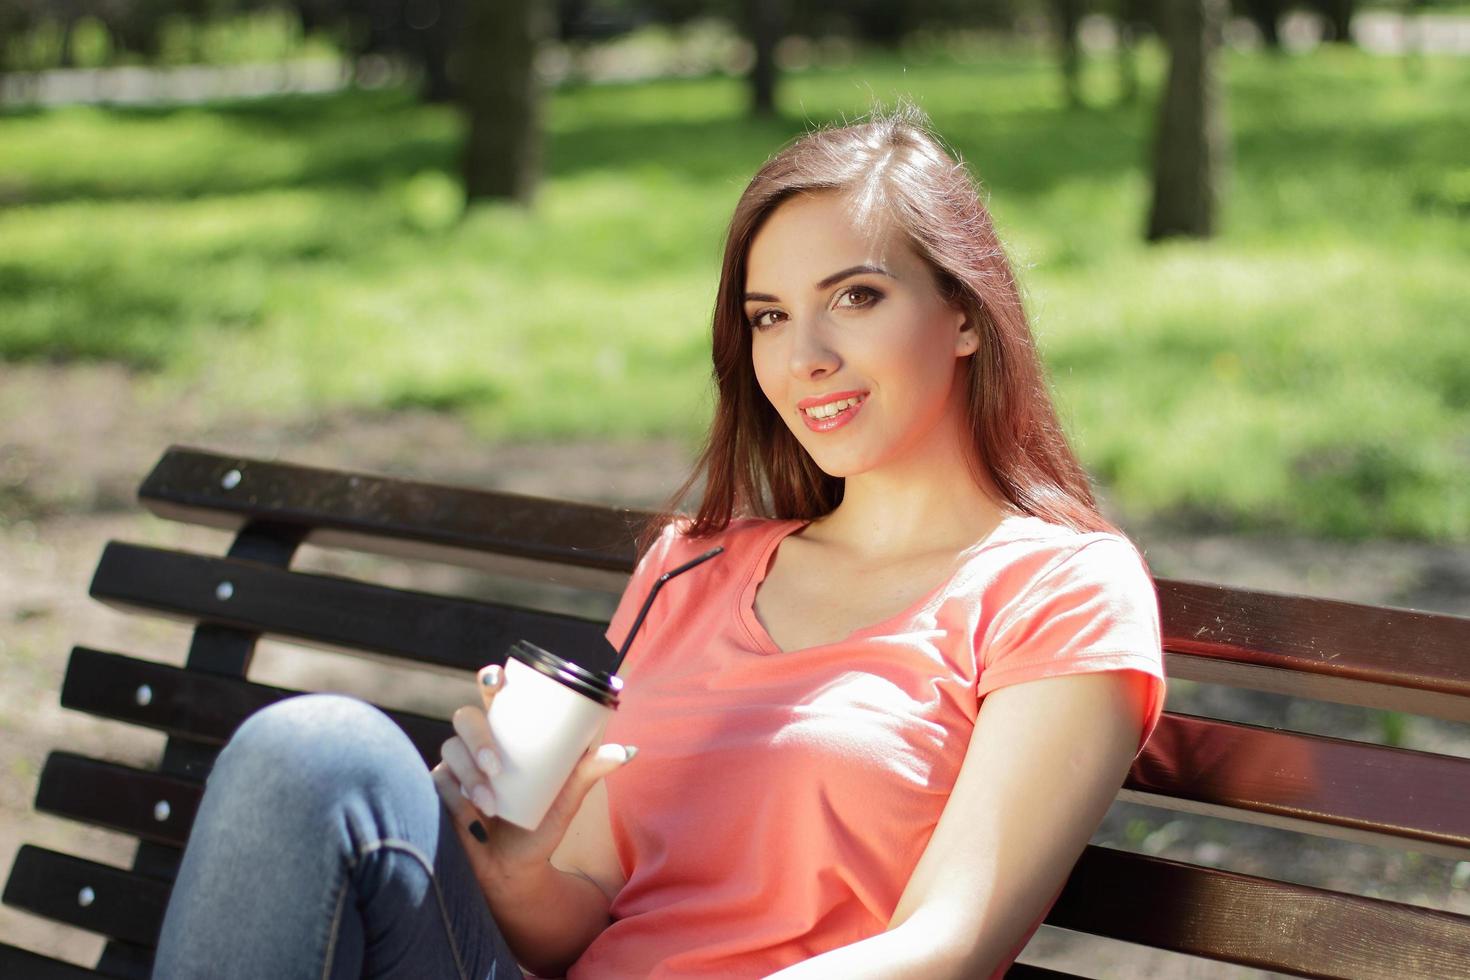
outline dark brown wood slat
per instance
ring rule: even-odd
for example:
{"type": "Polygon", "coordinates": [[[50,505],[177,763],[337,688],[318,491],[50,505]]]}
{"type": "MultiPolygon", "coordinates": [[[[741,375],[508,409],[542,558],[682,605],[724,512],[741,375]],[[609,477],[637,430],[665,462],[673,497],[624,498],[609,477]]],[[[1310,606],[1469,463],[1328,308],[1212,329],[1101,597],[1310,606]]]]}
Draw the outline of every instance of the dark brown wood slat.
{"type": "Polygon", "coordinates": [[[97,971],[120,980],[152,980],[155,949],[139,946],[117,940],[111,940],[106,944],[97,965],[97,971]]]}
{"type": "MultiPolygon", "coordinates": [[[[159,730],[173,736],[218,746],[223,744],[250,714],[268,705],[305,692],[253,683],[236,677],[208,674],[78,646],[73,648],[62,689],[63,707],[159,730]]],[[[449,722],[415,713],[379,707],[406,733],[427,763],[437,764],[441,744],[454,733],[449,722]]]]}
{"type": "Polygon", "coordinates": [[[1433,977],[1439,980],[1470,980],[1470,917],[1182,863],[1088,844],[1046,922],[1051,925],[1227,962],[1315,978],[1353,978],[1357,980],[1402,980],[1406,977],[1433,977]]]}
{"type": "Polygon", "coordinates": [[[1380,846],[1405,847],[1457,860],[1470,859],[1470,759],[1279,730],[1167,712],[1126,780],[1122,798],[1160,807],[1234,819],[1380,846]]]}
{"type": "Polygon", "coordinates": [[[16,856],[3,898],[4,903],[65,924],[139,945],[155,947],[167,900],[168,885],[118,868],[23,844],[16,856]],[[91,903],[83,904],[83,889],[91,889],[91,903]]]}
{"type": "Polygon", "coordinates": [[[142,484],[138,497],[145,508],[164,518],[235,529],[249,519],[262,519],[311,527],[309,543],[385,554],[450,562],[494,571],[543,577],[537,566],[550,562],[564,567],[556,574],[565,585],[616,590],[634,565],[634,535],[651,516],[648,512],[424,482],[227,455],[177,445],[169,448],[142,484]]]}
{"type": "Polygon", "coordinates": [[[183,848],[203,793],[200,784],[61,751],[50,752],[37,787],[36,810],[131,834],[142,839],[183,848]]]}
{"type": "Polygon", "coordinates": [[[22,980],[95,980],[104,975],[64,961],[57,960],[20,948],[0,943],[0,977],[22,980]]]}
{"type": "MultiPolygon", "coordinates": [[[[1167,712],[1124,786],[1123,799],[1380,846],[1406,847],[1455,859],[1470,858],[1470,760],[1226,722],[1167,712]]],[[[298,692],[77,647],[73,651],[61,695],[66,707],[161,730],[175,736],[221,744],[250,713],[298,692]],[[146,700],[137,694],[146,685],[146,700]]],[[[414,742],[429,765],[437,762],[439,745],[453,733],[447,722],[403,712],[387,711],[414,742]]]]}
{"type": "Polygon", "coordinates": [[[1351,680],[1444,695],[1470,702],[1470,618],[1377,607],[1311,597],[1285,595],[1163,579],[1158,584],[1165,648],[1173,653],[1287,671],[1296,676],[1341,681],[1351,680]]]}
{"type": "MultiPolygon", "coordinates": [[[[315,527],[314,543],[339,531],[353,538],[337,544],[400,555],[404,541],[424,542],[459,553],[449,559],[483,567],[489,553],[565,565],[568,576],[578,569],[615,573],[592,587],[614,587],[633,563],[632,535],[652,514],[645,512],[493,492],[232,456],[175,446],[166,453],[139,491],[143,504],[161,515],[235,528],[246,518],[265,518],[315,527]],[[239,483],[227,489],[224,476],[238,470],[239,483]]],[[[1182,656],[1172,661],[1176,676],[1226,683],[1317,681],[1309,692],[1294,687],[1283,692],[1420,712],[1470,721],[1463,697],[1470,693],[1470,619],[1163,579],[1159,586],[1167,649],[1182,656]],[[1366,702],[1334,682],[1343,679],[1386,688],[1366,702]],[[1249,668],[1243,673],[1212,673],[1209,664],[1236,664],[1249,668]],[[1401,688],[1410,693],[1408,700],[1393,700],[1390,691],[1401,688]],[[1455,694],[1453,701],[1411,695],[1455,694]],[[1272,678],[1269,668],[1286,668],[1290,671],[1272,678]]]]}
{"type": "Polygon", "coordinates": [[[112,541],[106,547],[91,585],[91,596],[109,604],[142,609],[185,621],[205,621],[236,629],[268,633],[327,648],[409,659],[430,666],[474,671],[491,662],[503,662],[507,648],[517,639],[528,639],[596,671],[610,665],[616,653],[603,636],[607,624],[584,618],[390,588],[327,575],[292,572],[253,562],[178,552],[112,541]],[[219,591],[227,582],[227,598],[219,591]]]}
{"type": "Polygon", "coordinates": [[[1006,980],[1082,980],[1076,975],[1047,968],[1021,963],[1015,963],[1007,971],[1005,975],[1006,980]]]}

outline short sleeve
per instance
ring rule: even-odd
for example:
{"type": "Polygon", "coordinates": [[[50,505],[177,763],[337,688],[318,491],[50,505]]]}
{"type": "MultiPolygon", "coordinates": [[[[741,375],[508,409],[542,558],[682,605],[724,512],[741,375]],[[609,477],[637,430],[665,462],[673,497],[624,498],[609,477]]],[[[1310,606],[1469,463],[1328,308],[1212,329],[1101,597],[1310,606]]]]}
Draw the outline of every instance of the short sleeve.
{"type": "MultiPolygon", "coordinates": [[[[671,553],[681,535],[681,519],[677,518],[668,522],[634,568],[604,635],[614,652],[621,648],[644,602],[659,576],[672,567],[671,553]]],[[[647,637],[656,631],[662,608],[661,602],[654,602],[624,660],[624,667],[619,673],[626,678],[629,668],[636,664],[637,654],[647,637]]]]}
{"type": "Polygon", "coordinates": [[[1045,571],[997,615],[987,632],[989,639],[981,651],[982,666],[977,684],[977,698],[1011,684],[1042,678],[1120,669],[1138,670],[1153,678],[1138,749],[1140,753],[1161,717],[1166,691],[1157,591],[1140,555],[1129,541],[1115,534],[1095,537],[1045,571]]]}

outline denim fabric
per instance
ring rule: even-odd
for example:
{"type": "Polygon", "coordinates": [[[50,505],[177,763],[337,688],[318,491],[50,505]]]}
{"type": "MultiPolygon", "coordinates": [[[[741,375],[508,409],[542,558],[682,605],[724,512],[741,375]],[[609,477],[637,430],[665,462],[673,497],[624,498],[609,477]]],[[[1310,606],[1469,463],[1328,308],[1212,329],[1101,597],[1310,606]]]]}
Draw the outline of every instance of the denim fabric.
{"type": "Polygon", "coordinates": [[[340,695],[311,694],[280,701],[252,715],[231,738],[211,772],[167,910],[152,975],[159,980],[186,978],[276,980],[372,977],[384,980],[520,980],[522,974],[494,922],[424,761],[402,731],[382,712],[363,701],[340,695]]]}

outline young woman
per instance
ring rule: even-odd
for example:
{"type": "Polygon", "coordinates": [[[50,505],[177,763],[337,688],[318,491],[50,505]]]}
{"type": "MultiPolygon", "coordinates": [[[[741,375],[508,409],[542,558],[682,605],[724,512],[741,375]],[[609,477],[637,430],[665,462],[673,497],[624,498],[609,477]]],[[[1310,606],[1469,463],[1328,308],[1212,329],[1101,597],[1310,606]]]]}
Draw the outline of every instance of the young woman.
{"type": "Polygon", "coordinates": [[[541,977],[999,977],[1034,934],[1160,717],[1165,689],[1155,590],[1139,552],[1097,513],[1087,479],[1060,431],[1011,269],[970,177],[911,109],[805,135],[764,165],[739,200],[729,232],[713,324],[718,401],[709,440],[694,472],[641,543],[642,555],[606,635],[620,646],[653,579],[719,543],[725,553],[666,584],[624,662],[625,695],[599,746],[586,754],[536,832],[495,820],[496,751],[483,712],[505,682],[497,666],[481,671],[481,703],[463,708],[431,774],[392,722],[365,703],[324,694],[294,698],[254,715],[231,740],[212,775],[165,922],[157,976],[516,977],[521,966],[541,977]],[[696,515],[676,511],[700,476],[706,488],[696,515]]]}

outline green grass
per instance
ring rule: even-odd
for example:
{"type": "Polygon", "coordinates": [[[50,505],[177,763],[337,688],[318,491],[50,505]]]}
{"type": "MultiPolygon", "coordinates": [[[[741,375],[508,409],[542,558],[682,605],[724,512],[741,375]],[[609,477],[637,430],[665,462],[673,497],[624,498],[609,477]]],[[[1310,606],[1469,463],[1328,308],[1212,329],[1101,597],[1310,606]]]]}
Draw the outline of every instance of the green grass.
{"type": "Polygon", "coordinates": [[[564,89],[550,103],[547,177],[536,213],[486,206],[457,222],[457,117],[401,92],[367,92],[163,110],[77,108],[0,114],[0,358],[108,358],[138,367],[163,393],[186,386],[205,393],[217,412],[421,407],[464,413],[488,438],[676,435],[694,441],[709,419],[708,319],[725,221],[745,181],[768,153],[809,124],[862,113],[873,98],[913,97],[975,168],[1016,263],[1068,428],[1088,465],[1126,511],[1214,526],[1470,541],[1470,165],[1459,137],[1470,129],[1470,61],[1429,59],[1415,77],[1394,60],[1323,48],[1309,57],[1229,56],[1227,71],[1235,163],[1217,240],[1149,247],[1139,239],[1148,200],[1147,147],[1162,58],[1143,49],[1144,98],[1134,107],[1112,107],[1108,65],[1088,66],[1094,110],[1062,109],[1055,69],[1044,56],[996,50],[976,65],[893,56],[788,77],[778,121],[747,121],[743,86],[725,77],[564,89]]]}

